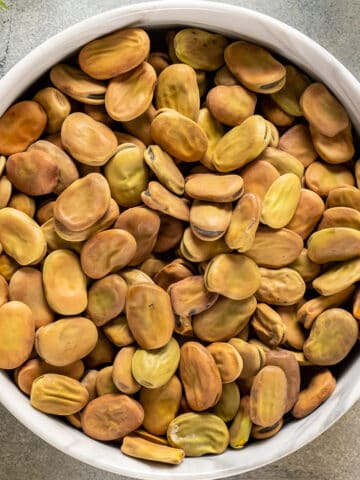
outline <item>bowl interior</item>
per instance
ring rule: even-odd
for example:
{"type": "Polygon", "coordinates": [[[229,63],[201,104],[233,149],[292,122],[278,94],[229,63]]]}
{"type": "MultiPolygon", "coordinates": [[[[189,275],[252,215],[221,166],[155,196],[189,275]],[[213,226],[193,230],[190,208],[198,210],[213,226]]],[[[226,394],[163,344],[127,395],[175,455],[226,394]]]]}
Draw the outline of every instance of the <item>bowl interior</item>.
{"type": "MultiPolygon", "coordinates": [[[[116,9],[84,21],[70,28],[50,39],[19,62],[0,82],[0,115],[38,78],[53,65],[93,38],[127,26],[142,26],[148,28],[176,27],[182,25],[196,26],[221,33],[231,37],[248,39],[268,47],[300,67],[316,79],[321,79],[336,95],[348,111],[355,128],[360,132],[360,114],[355,110],[360,101],[360,85],[345,67],[320,46],[299,32],[274,19],[251,10],[213,2],[194,2],[180,0],[171,2],[164,1],[141,4],[116,9]]],[[[360,382],[358,374],[360,367],[360,359],[354,351],[349,359],[342,367],[335,392],[324,405],[306,418],[288,424],[272,439],[252,444],[241,450],[229,450],[223,455],[188,459],[179,466],[173,467],[139,461],[121,454],[118,448],[95,441],[58,419],[44,415],[31,407],[27,397],[20,392],[6,373],[0,371],[0,400],[12,414],[37,435],[64,452],[96,467],[116,473],[144,479],[158,479],[170,476],[178,480],[190,477],[209,479],[239,474],[270,463],[294,451],[315,438],[328,428],[347,411],[360,396],[360,382]]]]}

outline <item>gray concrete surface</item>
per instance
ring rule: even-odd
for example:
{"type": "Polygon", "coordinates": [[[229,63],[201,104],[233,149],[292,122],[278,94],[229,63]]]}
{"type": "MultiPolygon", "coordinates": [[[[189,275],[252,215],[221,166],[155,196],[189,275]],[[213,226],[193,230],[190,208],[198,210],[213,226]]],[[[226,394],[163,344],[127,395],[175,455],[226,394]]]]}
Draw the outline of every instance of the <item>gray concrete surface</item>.
{"type": "MultiPolygon", "coordinates": [[[[308,35],[330,51],[360,80],[360,31],[358,27],[358,20],[360,16],[360,0],[233,0],[226,2],[254,9],[277,18],[293,26],[308,35]]],[[[68,26],[97,13],[122,5],[136,3],[134,0],[6,0],[9,10],[0,10],[0,77],[6,73],[15,63],[33,48],[54,34],[68,26]]],[[[360,437],[357,433],[360,429],[360,403],[357,403],[339,422],[314,442],[288,457],[265,468],[231,479],[248,480],[334,480],[354,480],[359,478],[360,464],[360,437]]],[[[121,477],[94,469],[62,454],[35,436],[0,406],[0,480],[64,480],[121,480],[121,477]]]]}

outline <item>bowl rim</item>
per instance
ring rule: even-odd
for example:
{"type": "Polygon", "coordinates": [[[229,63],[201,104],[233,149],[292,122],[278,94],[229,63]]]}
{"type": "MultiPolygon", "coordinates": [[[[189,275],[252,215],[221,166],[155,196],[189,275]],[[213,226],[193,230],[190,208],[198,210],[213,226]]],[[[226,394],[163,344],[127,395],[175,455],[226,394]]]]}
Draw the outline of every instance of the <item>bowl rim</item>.
{"type": "MultiPolygon", "coordinates": [[[[210,18],[213,23],[207,27],[214,31],[233,32],[234,36],[252,39],[266,45],[266,35],[275,36],[281,45],[285,42],[280,35],[285,35],[287,57],[291,58],[287,49],[291,49],[292,55],[300,55],[294,62],[306,70],[310,70],[313,77],[321,78],[324,71],[335,76],[331,89],[346,106],[355,127],[360,132],[360,115],[356,111],[356,104],[360,103],[360,84],[352,74],[324,48],[297,30],[276,19],[251,9],[220,3],[200,0],[195,4],[189,0],[163,0],[136,4],[115,8],[76,23],[50,38],[35,48],[9,70],[0,81],[0,114],[19,97],[23,91],[51,66],[92,39],[125,26],[156,26],[173,24],[199,26],[205,28],[210,18]],[[231,21],[241,18],[244,30],[230,29],[219,20],[226,17],[231,21]],[[319,62],[310,69],[306,55],[311,51],[319,62]],[[264,28],[262,39],[249,28],[255,24],[264,28]],[[156,15],[167,20],[157,24],[156,15]],[[208,20],[198,20],[197,15],[204,15],[208,20]],[[174,22],[173,18],[186,19],[174,22]]],[[[360,368],[359,358],[339,380],[336,391],[324,406],[306,418],[284,427],[285,434],[291,427],[294,437],[290,444],[276,452],[277,438],[282,438],[281,433],[272,439],[274,447],[269,453],[261,458],[259,444],[252,445],[241,452],[252,451],[256,461],[241,464],[236,459],[240,452],[231,450],[220,456],[208,456],[197,459],[190,458],[176,468],[139,461],[119,454],[114,448],[104,447],[116,453],[113,459],[100,452],[104,446],[72,428],[32,408],[27,398],[9,378],[5,372],[0,372],[0,402],[22,423],[34,433],[53,446],[73,457],[100,469],[136,478],[163,479],[170,474],[177,480],[184,480],[190,475],[199,479],[223,478],[256,469],[283,458],[313,440],[334,424],[360,397],[360,379],[356,382],[354,373],[360,368]],[[316,429],[310,422],[316,418],[316,429]]],[[[281,53],[273,44],[269,43],[271,49],[281,53]]]]}

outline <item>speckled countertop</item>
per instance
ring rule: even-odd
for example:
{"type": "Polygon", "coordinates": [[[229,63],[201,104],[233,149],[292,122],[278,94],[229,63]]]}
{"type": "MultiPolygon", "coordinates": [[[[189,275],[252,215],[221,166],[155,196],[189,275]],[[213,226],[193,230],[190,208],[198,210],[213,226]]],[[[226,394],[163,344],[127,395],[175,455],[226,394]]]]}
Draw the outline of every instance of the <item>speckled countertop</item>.
{"type": "MultiPolygon", "coordinates": [[[[331,52],[360,80],[360,31],[358,26],[360,15],[360,0],[232,0],[225,2],[254,9],[272,16],[283,21],[305,33],[331,52]]],[[[79,21],[100,12],[123,5],[138,3],[132,0],[6,0],[9,10],[0,10],[0,77],[4,75],[14,64],[33,48],[54,34],[79,21]]],[[[253,479],[264,480],[354,480],[359,478],[360,464],[360,437],[358,433],[360,429],[360,403],[358,402],[339,422],[315,441],[284,459],[271,465],[258,470],[232,479],[247,480],[253,479]]],[[[121,480],[125,478],[95,469],[79,462],[54,449],[25,428],[0,405],[0,480],[64,480],[121,480]]]]}

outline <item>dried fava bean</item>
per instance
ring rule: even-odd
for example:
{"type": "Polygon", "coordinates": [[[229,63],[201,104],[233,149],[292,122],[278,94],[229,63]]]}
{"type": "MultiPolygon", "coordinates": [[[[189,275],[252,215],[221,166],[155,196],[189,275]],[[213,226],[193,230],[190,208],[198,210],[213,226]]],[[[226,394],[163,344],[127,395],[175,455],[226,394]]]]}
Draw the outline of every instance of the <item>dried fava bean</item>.
{"type": "Polygon", "coordinates": [[[201,97],[205,94],[208,87],[208,76],[206,71],[201,70],[197,70],[195,71],[196,75],[196,78],[200,97],[201,97]]]}
{"type": "MultiPolygon", "coordinates": [[[[90,116],[95,120],[103,123],[109,126],[113,126],[113,120],[108,114],[106,110],[105,105],[101,104],[102,105],[95,105],[85,104],[83,105],[84,113],[85,113],[90,116]]],[[[118,133],[119,132],[114,132],[120,144],[119,139],[116,133],[118,133]]]]}
{"type": "Polygon", "coordinates": [[[132,358],[132,373],[136,381],[143,386],[151,389],[160,387],[166,384],[175,373],[178,367],[180,359],[180,348],[177,342],[174,338],[171,338],[169,342],[164,346],[158,349],[145,350],[141,348],[137,348],[132,358]]]}
{"type": "Polygon", "coordinates": [[[240,406],[240,395],[239,388],[235,382],[227,383],[222,385],[222,393],[220,398],[217,404],[213,407],[212,411],[217,417],[221,418],[224,422],[228,422],[232,420],[237,413],[240,406]]]}
{"type": "Polygon", "coordinates": [[[105,177],[109,184],[112,196],[120,206],[129,207],[133,207],[141,203],[141,193],[146,189],[148,182],[148,172],[143,159],[143,155],[140,149],[135,144],[125,143],[118,147],[116,153],[105,166],[104,171],[105,177]]]}
{"type": "Polygon", "coordinates": [[[32,384],[36,378],[47,373],[56,373],[79,380],[83,376],[84,370],[84,363],[80,360],[76,361],[68,365],[61,367],[56,367],[48,364],[40,358],[34,358],[29,360],[19,367],[15,372],[15,381],[18,386],[25,394],[30,395],[32,384]]]}
{"type": "Polygon", "coordinates": [[[349,118],[344,108],[323,84],[319,83],[313,83],[305,89],[300,99],[300,104],[305,117],[319,132],[328,137],[332,137],[338,134],[348,126],[349,122],[349,118]]]}
{"type": "Polygon", "coordinates": [[[159,211],[162,213],[184,221],[189,221],[189,217],[190,213],[188,204],[186,200],[178,197],[165,188],[159,182],[152,181],[147,185],[147,189],[141,193],[141,198],[145,205],[154,210],[159,211]]]}
{"type": "Polygon", "coordinates": [[[337,164],[344,163],[351,160],[353,158],[355,151],[351,130],[351,123],[347,128],[333,137],[327,137],[318,132],[316,128],[310,125],[310,129],[315,149],[321,158],[326,162],[332,164],[337,164]]]}
{"type": "Polygon", "coordinates": [[[22,302],[30,308],[34,316],[35,327],[37,328],[50,323],[54,320],[54,312],[50,309],[45,297],[44,289],[41,272],[35,268],[25,267],[17,270],[12,276],[9,285],[9,300],[14,301],[14,300],[22,302]]]}
{"type": "Polygon", "coordinates": [[[255,94],[247,90],[240,85],[226,86],[219,85],[209,90],[206,99],[206,105],[216,120],[228,126],[235,126],[241,124],[245,119],[254,114],[257,98],[255,94]]]}
{"type": "Polygon", "coordinates": [[[58,179],[57,183],[54,189],[53,188],[54,193],[59,194],[67,187],[72,183],[79,178],[79,173],[73,160],[60,148],[50,142],[43,140],[39,140],[34,143],[28,148],[28,152],[37,151],[41,151],[47,153],[50,158],[54,161],[57,166],[59,170],[58,179]]]}
{"type": "Polygon", "coordinates": [[[47,121],[46,113],[40,104],[34,101],[22,101],[11,105],[0,118],[0,154],[9,155],[22,152],[28,148],[28,146],[39,138],[45,129],[47,121]]]}
{"type": "Polygon", "coordinates": [[[360,189],[353,186],[344,186],[335,188],[329,191],[326,203],[327,208],[336,207],[340,206],[345,207],[353,208],[360,211],[360,189]]]}
{"type": "Polygon", "coordinates": [[[181,316],[190,316],[198,314],[211,307],[216,301],[218,297],[217,293],[212,293],[207,290],[205,286],[203,277],[199,274],[194,276],[189,276],[169,286],[168,290],[171,300],[173,309],[175,314],[181,316]]]}
{"type": "MultiPolygon", "coordinates": [[[[14,260],[10,257],[4,253],[0,253],[0,275],[1,275],[8,281],[10,280],[14,272],[19,268],[19,264],[14,260]]],[[[1,248],[1,252],[2,250],[2,246],[0,242],[1,248]]]]}
{"type": "Polygon", "coordinates": [[[258,115],[252,115],[242,122],[242,124],[232,128],[219,140],[213,152],[211,162],[215,169],[221,172],[226,173],[241,167],[249,163],[261,154],[270,142],[271,135],[271,131],[265,119],[258,115]]]}
{"type": "Polygon", "coordinates": [[[214,78],[214,81],[215,85],[224,85],[228,86],[237,85],[238,83],[237,79],[234,77],[226,65],[224,65],[216,71],[214,78]]]}
{"type": "Polygon", "coordinates": [[[169,154],[185,162],[193,162],[199,160],[206,153],[208,146],[208,142],[206,134],[203,129],[199,125],[189,118],[174,110],[167,108],[158,110],[151,124],[151,134],[155,143],[156,143],[169,154]]]}
{"type": "Polygon", "coordinates": [[[263,368],[256,376],[251,389],[250,398],[250,416],[253,423],[265,427],[270,427],[280,420],[285,413],[287,400],[287,379],[285,373],[280,367],[269,365],[263,368]]]}
{"type": "Polygon", "coordinates": [[[103,333],[99,328],[98,333],[98,340],[94,348],[84,359],[85,364],[87,368],[95,368],[103,364],[112,363],[115,355],[115,350],[112,344],[103,333]]]}
{"type": "Polygon", "coordinates": [[[226,341],[236,336],[245,328],[256,308],[257,303],[254,295],[242,300],[234,300],[224,297],[220,297],[213,306],[201,313],[193,317],[192,325],[196,336],[201,340],[209,342],[226,341]],[[226,317],[226,322],[223,321],[226,317]]]}
{"type": "Polygon", "coordinates": [[[149,53],[150,45],[150,40],[147,34],[143,29],[137,28],[126,28],[96,39],[88,43],[80,50],[79,57],[79,63],[82,70],[92,77],[98,79],[108,79],[127,72],[134,69],[146,59],[149,53]]]}
{"type": "Polygon", "coordinates": [[[327,229],[325,228],[342,227],[352,228],[360,230],[360,212],[354,208],[346,207],[332,207],[326,209],[323,214],[321,221],[318,226],[318,230],[327,229]]]}
{"type": "Polygon", "coordinates": [[[88,104],[95,105],[104,104],[106,88],[105,84],[90,77],[80,69],[74,66],[65,64],[56,64],[50,71],[50,78],[52,83],[62,92],[75,100],[88,104]]]}
{"type": "Polygon", "coordinates": [[[292,173],[298,176],[301,181],[304,173],[304,166],[301,161],[292,155],[278,148],[267,146],[258,158],[258,160],[266,161],[276,168],[280,175],[283,175],[288,173],[292,173]]]}
{"type": "Polygon", "coordinates": [[[286,328],[286,344],[296,350],[302,350],[305,339],[305,331],[297,316],[298,307],[296,304],[291,306],[283,307],[279,307],[276,309],[278,314],[280,315],[282,321],[286,328]]]}
{"type": "Polygon", "coordinates": [[[45,237],[40,227],[34,220],[24,213],[13,208],[6,207],[0,210],[0,241],[4,251],[18,263],[25,266],[39,263],[43,259],[46,254],[46,242],[45,237]]]}
{"type": "Polygon", "coordinates": [[[36,209],[36,205],[35,200],[31,197],[21,192],[16,192],[11,195],[8,205],[9,207],[14,208],[21,211],[26,214],[30,217],[33,218],[35,214],[36,209]]]}
{"type": "Polygon", "coordinates": [[[7,370],[16,368],[23,364],[29,357],[32,351],[35,333],[35,326],[33,314],[28,306],[21,302],[15,301],[11,301],[4,304],[0,307],[0,336],[1,340],[0,347],[0,368],[7,370]]]}
{"type": "Polygon", "coordinates": [[[160,218],[157,213],[145,207],[138,206],[138,207],[129,208],[120,215],[115,223],[114,228],[119,228],[127,231],[132,234],[136,241],[136,253],[129,265],[137,265],[146,259],[152,251],[156,242],[157,236],[160,226],[160,218]]]}
{"type": "Polygon", "coordinates": [[[3,276],[0,275],[0,307],[9,301],[9,288],[8,284],[6,280],[3,276]]]}
{"type": "Polygon", "coordinates": [[[185,193],[194,199],[203,201],[223,203],[235,201],[243,194],[243,179],[238,175],[226,175],[206,174],[208,173],[200,174],[201,173],[188,176],[185,180],[185,193]]]}
{"type": "Polygon", "coordinates": [[[260,274],[259,269],[255,262],[250,258],[244,255],[238,254],[219,254],[210,261],[206,269],[204,276],[205,285],[208,290],[236,300],[242,300],[249,297],[255,293],[259,287],[260,283],[260,274]]]}
{"type": "Polygon", "coordinates": [[[106,323],[103,328],[103,332],[106,336],[115,346],[119,347],[123,347],[134,343],[134,339],[127,324],[127,320],[125,315],[121,315],[106,323]]]}
{"type": "Polygon", "coordinates": [[[37,409],[45,413],[60,415],[70,415],[79,411],[87,404],[89,396],[87,389],[77,380],[66,376],[53,373],[46,373],[35,379],[32,385],[30,400],[32,406],[37,409]]]}
{"type": "Polygon", "coordinates": [[[317,153],[314,147],[310,131],[308,126],[303,124],[297,124],[283,133],[280,138],[278,147],[285,152],[290,154],[300,160],[306,169],[317,157],[317,153]]]}
{"type": "Polygon", "coordinates": [[[120,275],[113,274],[105,277],[93,283],[88,292],[88,298],[87,313],[96,326],[101,326],[117,316],[123,311],[125,304],[127,288],[126,283],[120,275]]]}
{"type": "Polygon", "coordinates": [[[299,117],[303,116],[303,112],[299,102],[301,96],[304,91],[311,83],[307,76],[292,65],[285,65],[286,75],[286,81],[283,87],[272,95],[272,99],[278,104],[280,108],[290,115],[299,117]]]}
{"type": "Polygon", "coordinates": [[[88,436],[97,440],[109,441],[121,438],[138,428],[142,423],[144,415],[142,406],[135,400],[123,394],[110,393],[97,398],[89,402],[83,412],[81,417],[82,429],[88,436]]]}
{"type": "Polygon", "coordinates": [[[233,75],[244,85],[251,90],[260,93],[273,93],[279,90],[284,86],[286,79],[286,71],[284,66],[280,63],[265,49],[252,43],[241,40],[232,43],[225,49],[224,56],[226,64],[233,75]]]}
{"type": "Polygon", "coordinates": [[[225,241],[221,238],[217,240],[209,242],[210,241],[204,241],[195,236],[190,228],[187,228],[185,231],[181,240],[180,251],[184,258],[190,261],[197,262],[201,262],[209,260],[218,254],[222,253],[226,253],[230,252],[230,248],[226,245],[225,241]]]}
{"type": "Polygon", "coordinates": [[[110,117],[117,121],[128,121],[133,120],[144,113],[149,107],[151,103],[156,82],[156,72],[148,62],[144,62],[132,70],[112,78],[106,90],[105,99],[105,104],[106,110],[110,117]]]}
{"type": "Polygon", "coordinates": [[[182,195],[184,192],[184,187],[185,181],[182,174],[171,157],[157,145],[151,145],[144,151],[144,159],[149,168],[152,170],[160,182],[169,190],[178,195],[182,195]]]}
{"type": "MultiPolygon", "coordinates": [[[[88,391],[89,395],[89,401],[93,400],[97,396],[96,389],[96,379],[98,372],[97,370],[87,370],[85,374],[81,379],[81,384],[85,386],[85,387],[88,391]]],[[[67,367],[62,367],[65,368],[67,367]]]]}
{"type": "Polygon", "coordinates": [[[286,226],[286,228],[298,234],[302,239],[306,239],[314,229],[324,212],[325,207],[323,201],[319,195],[311,190],[303,188],[302,187],[298,204],[294,214],[290,222],[286,226]]]}
{"type": "Polygon", "coordinates": [[[180,281],[193,275],[193,271],[190,269],[190,265],[184,260],[180,259],[176,259],[169,263],[156,273],[154,277],[154,282],[165,290],[172,285],[180,281]]]}
{"type": "Polygon", "coordinates": [[[55,221],[53,217],[52,217],[40,226],[45,236],[48,248],[48,252],[60,249],[67,249],[72,250],[78,253],[80,253],[82,245],[82,242],[78,241],[74,241],[72,235],[70,241],[63,238],[59,236],[55,228],[55,223],[59,224],[55,221]]]}
{"type": "Polygon", "coordinates": [[[277,105],[270,95],[264,95],[261,99],[260,107],[261,115],[265,118],[271,122],[278,127],[287,127],[291,126],[294,122],[295,118],[294,116],[289,115],[277,105]]]}
{"type": "Polygon", "coordinates": [[[98,333],[94,324],[88,319],[84,317],[73,317],[58,320],[50,324],[38,328],[35,338],[35,347],[38,354],[42,359],[51,365],[56,366],[64,366],[83,358],[91,352],[95,346],[98,339],[98,333]]]}
{"type": "Polygon", "coordinates": [[[304,296],[306,288],[305,282],[297,271],[291,268],[269,269],[260,267],[260,285],[255,295],[258,301],[274,305],[286,306],[295,304],[304,296]]]}
{"type": "Polygon", "coordinates": [[[87,303],[86,277],[82,271],[79,260],[75,253],[65,249],[59,249],[47,255],[44,262],[43,269],[43,283],[47,302],[52,309],[57,313],[64,315],[78,315],[86,309],[87,303]]]}
{"type": "Polygon", "coordinates": [[[242,339],[236,337],[229,340],[229,344],[233,346],[238,352],[243,360],[243,368],[240,374],[239,378],[243,380],[248,379],[254,376],[264,367],[265,363],[265,354],[264,350],[258,347],[257,345],[248,343],[242,339]]]}
{"type": "Polygon", "coordinates": [[[119,229],[113,229],[96,233],[86,241],[82,249],[80,258],[81,262],[81,267],[86,275],[93,279],[99,279],[114,271],[119,270],[128,264],[134,258],[136,251],[136,242],[133,236],[125,230],[119,229]]]}
{"type": "Polygon", "coordinates": [[[178,245],[181,240],[183,236],[184,230],[184,225],[182,221],[173,217],[163,214],[160,217],[160,228],[158,233],[156,242],[153,249],[153,252],[160,253],[165,252],[173,248],[178,245]]]}
{"type": "Polygon", "coordinates": [[[253,243],[259,223],[260,219],[261,206],[258,197],[251,193],[245,193],[240,199],[233,210],[231,220],[228,228],[225,234],[225,241],[229,248],[235,249],[241,253],[245,252],[250,249],[253,243]]]}
{"type": "Polygon", "coordinates": [[[133,375],[132,370],[132,361],[135,353],[137,349],[135,346],[129,346],[120,349],[115,358],[113,364],[113,370],[112,375],[113,381],[116,386],[118,390],[129,395],[133,394],[140,390],[141,386],[137,381],[133,375]]]}
{"type": "Polygon", "coordinates": [[[279,314],[275,310],[265,303],[258,303],[256,310],[251,320],[251,324],[260,340],[270,347],[275,347],[286,342],[286,327],[283,323],[279,314]]]}
{"type": "Polygon", "coordinates": [[[121,446],[121,452],[129,456],[146,460],[170,464],[180,464],[183,460],[185,453],[182,449],[166,446],[168,445],[157,444],[150,440],[133,436],[125,436],[121,446]]]}
{"type": "Polygon", "coordinates": [[[341,292],[355,283],[360,280],[360,258],[357,258],[339,263],[331,267],[325,272],[313,280],[312,285],[315,290],[321,295],[328,296],[341,292]]]}
{"type": "Polygon", "coordinates": [[[258,266],[270,268],[279,268],[288,265],[297,259],[303,248],[303,240],[297,233],[287,229],[274,230],[267,227],[259,227],[255,235],[254,241],[251,248],[246,251],[246,255],[254,260],[258,266]]]}
{"type": "Polygon", "coordinates": [[[313,363],[317,365],[333,365],[338,363],[346,357],[358,339],[359,329],[358,324],[354,317],[344,309],[337,308],[333,308],[325,311],[317,317],[311,328],[310,334],[304,344],[303,349],[305,357],[313,363]]]}
{"type": "Polygon", "coordinates": [[[224,129],[223,125],[214,118],[208,108],[201,108],[198,117],[197,122],[203,129],[206,134],[208,141],[208,147],[206,152],[200,160],[201,164],[210,169],[211,170],[215,169],[212,163],[212,156],[215,148],[218,142],[224,134],[224,129]]]}
{"type": "Polygon", "coordinates": [[[291,410],[295,403],[297,402],[300,390],[300,370],[299,365],[293,353],[284,350],[282,351],[270,350],[266,352],[266,365],[271,365],[280,367],[284,372],[286,376],[287,382],[287,400],[285,409],[285,413],[291,410]]]}
{"type": "Polygon", "coordinates": [[[154,143],[152,136],[151,129],[151,124],[157,112],[152,104],[149,107],[143,114],[132,120],[123,122],[122,123],[123,128],[131,134],[141,140],[141,142],[147,146],[154,143]]]}
{"type": "Polygon", "coordinates": [[[170,59],[167,53],[161,52],[150,52],[148,59],[148,62],[152,65],[156,72],[158,76],[159,76],[162,71],[167,67],[168,67],[170,63],[170,59]]]}
{"type": "Polygon", "coordinates": [[[279,132],[277,128],[272,122],[268,121],[267,122],[269,123],[267,123],[270,129],[271,133],[270,141],[269,143],[269,147],[272,147],[277,148],[279,143],[279,132]]]}
{"type": "Polygon", "coordinates": [[[196,457],[208,454],[221,454],[226,448],[229,441],[229,432],[223,420],[215,415],[207,413],[197,413],[189,412],[177,416],[169,425],[167,432],[167,438],[171,446],[182,448],[185,452],[185,456],[196,457]]]}
{"type": "Polygon", "coordinates": [[[195,70],[188,65],[177,63],[166,67],[160,74],[157,83],[155,95],[155,101],[157,109],[166,108],[170,108],[177,111],[195,121],[197,120],[199,114],[200,104],[200,97],[196,74],[195,70]]]}
{"type": "Polygon", "coordinates": [[[212,71],[216,70],[223,65],[224,61],[223,54],[228,42],[224,36],[195,28],[186,28],[179,31],[174,37],[174,48],[176,56],[179,59],[184,63],[192,66],[193,68],[208,71],[212,71]]]}
{"type": "Polygon", "coordinates": [[[252,422],[250,416],[250,398],[248,395],[241,398],[240,405],[238,412],[237,412],[229,429],[230,438],[229,439],[229,444],[233,449],[241,448],[248,442],[252,428],[252,422]]]}
{"type": "Polygon", "coordinates": [[[58,167],[50,155],[44,152],[35,150],[28,150],[30,151],[13,154],[7,159],[6,170],[7,176],[11,183],[19,190],[26,194],[34,196],[42,195],[53,192],[58,182],[60,172],[58,167]]]}
{"type": "Polygon", "coordinates": [[[251,430],[251,437],[255,439],[265,439],[270,438],[277,434],[279,432],[283,425],[283,419],[282,418],[272,426],[268,427],[263,427],[253,424],[251,430]]]}
{"type": "Polygon", "coordinates": [[[288,266],[293,269],[300,274],[303,279],[305,283],[310,282],[316,277],[318,276],[321,270],[321,266],[319,264],[315,263],[309,258],[307,249],[303,248],[298,258],[288,266]]]}
{"type": "Polygon", "coordinates": [[[130,143],[134,144],[143,152],[145,151],[146,147],[144,143],[139,139],[136,136],[129,134],[121,132],[114,131],[114,133],[117,139],[118,143],[119,146],[125,143],[130,143]]]}
{"type": "Polygon", "coordinates": [[[308,386],[300,392],[299,397],[291,412],[295,418],[302,418],[308,415],[322,404],[322,403],[328,399],[335,389],[336,385],[336,380],[328,368],[323,368],[313,375],[308,386]]]}
{"type": "Polygon", "coordinates": [[[159,258],[157,258],[153,255],[151,254],[139,267],[139,269],[152,279],[153,279],[157,272],[161,270],[167,263],[166,261],[159,258]]]}
{"type": "Polygon", "coordinates": [[[356,183],[353,175],[346,167],[339,165],[329,165],[317,161],[310,164],[305,173],[305,181],[307,186],[316,193],[321,196],[327,196],[331,190],[337,187],[352,186],[356,183]]]}
{"type": "Polygon", "coordinates": [[[211,203],[198,200],[194,200],[190,209],[190,227],[195,235],[202,240],[209,241],[217,240],[222,237],[230,224],[232,212],[232,203],[211,203]]]}
{"type": "Polygon", "coordinates": [[[271,185],[280,175],[276,168],[268,162],[264,160],[255,160],[240,170],[241,176],[243,180],[244,184],[244,190],[245,194],[252,194],[257,196],[260,201],[262,201],[267,191],[271,185]]]}
{"type": "Polygon", "coordinates": [[[323,264],[331,262],[348,260],[360,255],[360,232],[353,228],[339,227],[323,229],[312,234],[307,243],[309,259],[319,264],[323,264]]]}
{"type": "Polygon", "coordinates": [[[187,401],[191,409],[195,411],[202,411],[212,407],[219,401],[222,390],[222,386],[221,377],[215,361],[212,356],[204,346],[197,342],[193,341],[188,341],[181,347],[180,364],[179,369],[180,373],[180,377],[184,388],[187,401]]]}
{"type": "Polygon", "coordinates": [[[288,173],[280,176],[279,178],[275,180],[267,191],[263,199],[260,219],[262,223],[276,229],[284,227],[288,224],[294,215],[300,198],[301,190],[301,184],[298,176],[292,173],[288,173]]]}
{"type": "Polygon", "coordinates": [[[4,174],[0,179],[0,208],[3,208],[9,205],[10,207],[9,202],[11,197],[12,191],[12,184],[9,180],[4,174]]]}
{"type": "Polygon", "coordinates": [[[104,368],[97,372],[96,381],[95,383],[97,396],[99,397],[106,394],[111,393],[117,393],[119,392],[114,383],[112,378],[113,370],[113,366],[111,365],[104,368]]]}
{"type": "Polygon", "coordinates": [[[243,362],[242,358],[236,349],[230,343],[220,342],[214,342],[206,347],[207,349],[213,357],[218,368],[221,378],[223,384],[227,384],[236,380],[240,375],[243,368],[243,362]]]}
{"type": "Polygon", "coordinates": [[[174,327],[174,316],[169,295],[161,288],[154,284],[140,284],[132,285],[128,290],[126,305],[126,314],[130,331],[141,348],[150,350],[160,348],[164,346],[170,341],[174,327]]]}
{"type": "Polygon", "coordinates": [[[115,135],[110,128],[100,122],[98,122],[88,115],[81,112],[74,112],[67,117],[62,124],[61,133],[61,139],[65,150],[69,152],[72,157],[81,163],[93,166],[101,166],[108,162],[111,157],[115,154],[117,146],[117,140],[115,135]]]}
{"type": "Polygon", "coordinates": [[[129,287],[136,284],[143,283],[154,283],[154,282],[147,274],[140,270],[135,268],[128,268],[121,271],[121,276],[125,281],[128,287],[129,287]]]}
{"type": "Polygon", "coordinates": [[[158,388],[151,388],[151,389],[143,387],[140,392],[139,400],[144,409],[144,419],[143,424],[147,431],[155,435],[162,435],[166,434],[168,426],[175,417],[179,409],[182,391],[181,381],[174,375],[170,379],[166,384],[158,388]]]}
{"type": "MultiPolygon", "coordinates": [[[[53,200],[49,200],[51,201],[46,201],[45,203],[41,203],[36,213],[36,220],[39,225],[41,225],[53,217],[53,208],[54,210],[55,201],[53,200]]],[[[17,207],[12,207],[15,208],[17,207]]]]}
{"type": "Polygon", "coordinates": [[[307,329],[311,328],[312,325],[316,318],[324,311],[331,308],[335,307],[339,307],[349,299],[355,290],[355,286],[351,286],[333,295],[316,297],[306,302],[298,309],[297,314],[297,318],[304,326],[307,329]]]}
{"type": "Polygon", "coordinates": [[[64,94],[58,89],[51,87],[46,87],[37,92],[33,99],[41,105],[46,113],[47,117],[47,123],[45,131],[47,133],[55,133],[59,131],[64,120],[71,112],[71,106],[70,102],[64,94]]]}

